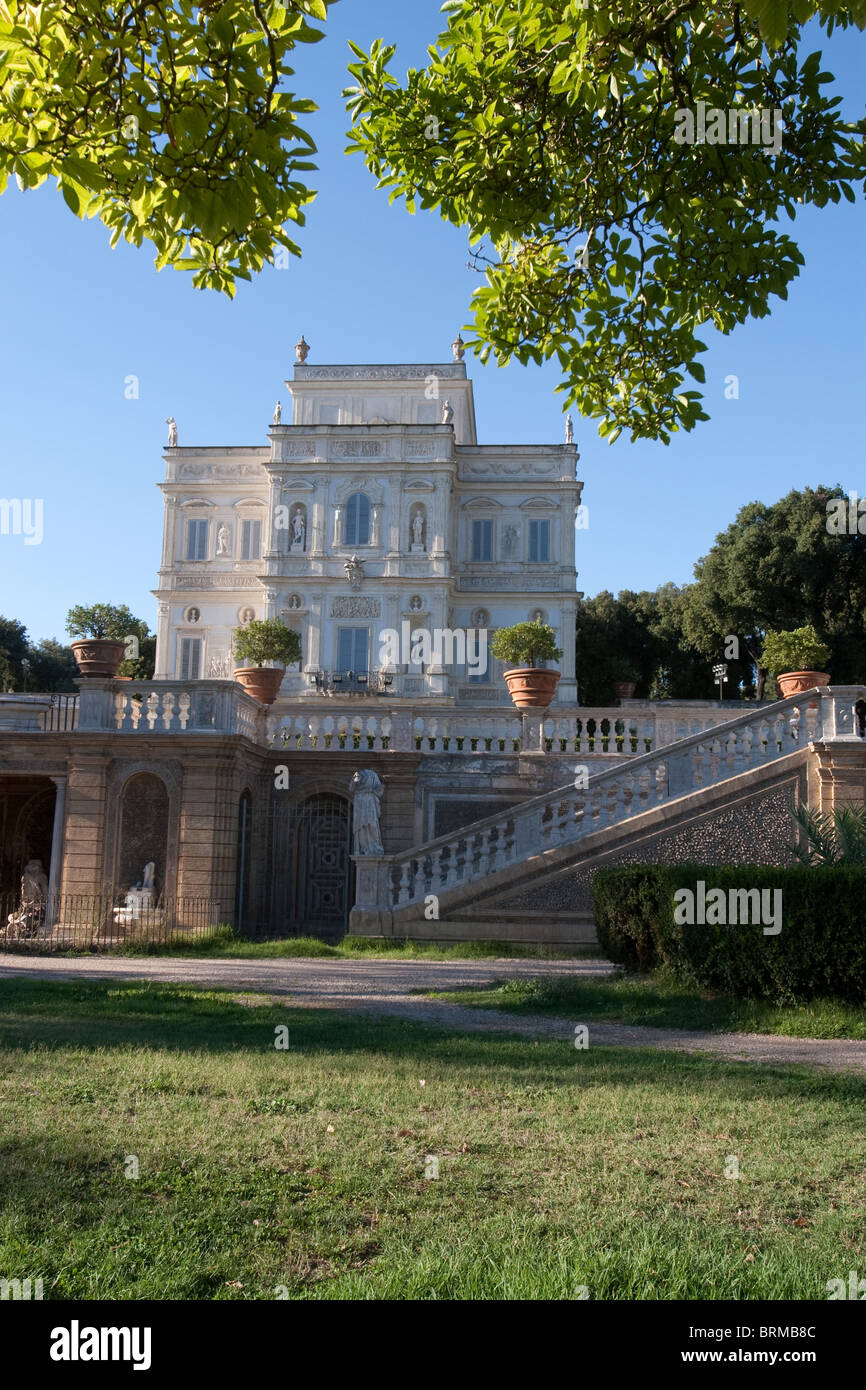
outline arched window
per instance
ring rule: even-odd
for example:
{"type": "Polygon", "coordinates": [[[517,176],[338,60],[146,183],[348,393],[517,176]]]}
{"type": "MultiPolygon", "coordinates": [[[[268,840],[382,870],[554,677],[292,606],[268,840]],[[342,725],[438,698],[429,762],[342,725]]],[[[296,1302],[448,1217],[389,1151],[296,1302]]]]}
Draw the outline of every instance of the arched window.
{"type": "Polygon", "coordinates": [[[348,546],[365,546],[370,544],[370,527],[371,507],[370,500],[364,493],[355,493],[349,497],[346,505],[344,543],[348,546]]]}

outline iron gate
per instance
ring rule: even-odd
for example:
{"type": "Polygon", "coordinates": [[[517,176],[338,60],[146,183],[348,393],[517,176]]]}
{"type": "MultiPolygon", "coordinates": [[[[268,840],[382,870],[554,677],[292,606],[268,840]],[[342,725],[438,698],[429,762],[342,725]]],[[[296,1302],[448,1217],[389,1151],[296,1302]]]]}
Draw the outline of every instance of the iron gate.
{"type": "Polygon", "coordinates": [[[298,932],[332,937],[344,935],[347,927],[351,893],[351,877],[349,803],[335,794],[320,793],[309,797],[299,808],[296,840],[294,921],[298,932]]]}

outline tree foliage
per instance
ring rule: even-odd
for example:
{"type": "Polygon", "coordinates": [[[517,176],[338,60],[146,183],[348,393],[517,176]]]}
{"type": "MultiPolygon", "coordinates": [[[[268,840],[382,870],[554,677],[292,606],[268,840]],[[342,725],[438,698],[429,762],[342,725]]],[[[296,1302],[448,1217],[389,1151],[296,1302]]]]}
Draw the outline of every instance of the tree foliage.
{"type": "Polygon", "coordinates": [[[689,641],[710,660],[721,658],[727,636],[737,636],[742,651],[760,671],[763,644],[767,630],[794,630],[810,624],[830,649],[829,667],[835,684],[866,683],[866,537],[856,529],[846,535],[828,532],[828,502],[845,495],[841,487],[822,486],[794,491],[770,506],[757,502],[748,504],[695,567],[695,583],[687,588],[683,629],[689,641]]]}
{"type": "Polygon", "coordinates": [[[287,254],[301,254],[283,224],[304,224],[303,207],[315,196],[298,176],[313,168],[314,142],[298,121],[316,105],[283,89],[293,70],[286,61],[297,44],[319,41],[323,32],[309,20],[325,21],[331,0],[207,0],[199,6],[180,0],[157,3],[139,0],[107,6],[99,0],[43,0],[42,4],[0,0],[0,193],[13,175],[22,189],[34,188],[53,176],[67,205],[78,217],[97,217],[110,229],[112,246],[122,237],[138,246],[146,239],[157,248],[156,266],[192,270],[194,285],[234,293],[236,277],[248,279],[282,247],[287,254]]]}
{"type": "Polygon", "coordinates": [[[25,625],[17,620],[0,617],[0,691],[71,692],[76,689],[74,682],[78,672],[71,649],[54,639],[43,639],[37,644],[30,642],[25,625]]]}
{"type": "Polygon", "coordinates": [[[601,435],[659,438],[706,418],[699,392],[685,380],[705,381],[700,330],[709,323],[726,335],[750,317],[766,316],[773,298],[784,298],[804,259],[792,238],[773,223],[783,214],[793,220],[798,207],[856,199],[852,184],[865,178],[863,123],[844,122],[819,53],[801,54],[801,25],[818,11],[824,27],[866,25],[866,0],[817,6],[805,0],[615,0],[602,6],[571,0],[450,0],[447,29],[430,49],[427,67],[410,70],[401,86],[390,69],[395,49],[378,40],[367,52],[355,45],[349,101],[352,144],[393,200],[404,197],[410,210],[436,208],[447,221],[467,229],[486,282],[473,296],[472,344],[484,360],[559,361],[567,405],[598,421],[601,435]],[[678,111],[695,111],[700,100],[719,110],[782,112],[784,128],[780,147],[764,142],[679,144],[674,140],[678,111]]]}

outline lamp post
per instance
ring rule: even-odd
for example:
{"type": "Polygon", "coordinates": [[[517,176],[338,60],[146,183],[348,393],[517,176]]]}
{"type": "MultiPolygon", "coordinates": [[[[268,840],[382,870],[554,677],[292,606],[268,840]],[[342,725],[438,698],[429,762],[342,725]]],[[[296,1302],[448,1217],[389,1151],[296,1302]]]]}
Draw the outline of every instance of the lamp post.
{"type": "Polygon", "coordinates": [[[718,663],[713,666],[712,669],[715,680],[719,687],[719,696],[720,702],[723,698],[723,684],[728,682],[728,678],[727,673],[728,667],[726,663],[718,663]]]}

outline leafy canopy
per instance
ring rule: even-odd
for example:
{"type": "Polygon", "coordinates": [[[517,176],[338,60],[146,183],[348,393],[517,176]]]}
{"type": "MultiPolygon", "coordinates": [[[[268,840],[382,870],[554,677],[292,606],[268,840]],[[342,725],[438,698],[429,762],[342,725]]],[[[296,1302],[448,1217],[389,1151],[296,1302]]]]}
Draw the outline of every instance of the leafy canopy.
{"type": "Polygon", "coordinates": [[[556,645],[555,633],[551,627],[538,621],[520,623],[498,629],[491,639],[490,650],[495,659],[533,668],[546,661],[557,660],[563,656],[563,650],[556,645]]]}
{"type": "Polygon", "coordinates": [[[298,662],[301,656],[301,642],[298,633],[288,628],[277,618],[259,620],[253,620],[235,631],[233,643],[234,657],[241,662],[247,662],[254,666],[263,666],[266,662],[289,665],[298,662]]]}
{"type": "Polygon", "coordinates": [[[813,626],[805,625],[800,628],[787,631],[768,631],[763,645],[762,665],[774,675],[801,670],[822,671],[830,655],[830,648],[821,641],[813,626]]]}
{"type": "Polygon", "coordinates": [[[67,615],[66,630],[72,638],[124,640],[131,636],[147,635],[147,625],[133,615],[127,606],[99,603],[92,605],[77,605],[70,609],[67,615]]]}
{"type": "Polygon", "coordinates": [[[708,659],[719,660],[729,635],[737,636],[742,650],[761,671],[764,636],[771,630],[793,630],[810,624],[830,647],[833,679],[840,684],[866,682],[866,537],[855,530],[843,535],[827,531],[834,499],[846,496],[841,487],[822,486],[792,491],[771,506],[756,501],[740,509],[734,521],[695,566],[695,583],[686,589],[683,623],[685,638],[708,659]]]}
{"type": "Polygon", "coordinates": [[[22,189],[36,188],[52,175],[70,209],[79,217],[97,217],[110,229],[112,247],[122,237],[139,247],[146,238],[157,248],[156,266],[192,270],[194,286],[234,293],[237,276],[248,280],[283,247],[285,254],[301,254],[282,224],[304,222],[303,207],[315,196],[297,176],[316,167],[309,159],[316,146],[297,118],[316,109],[314,103],[283,89],[284,80],[294,74],[286,59],[297,44],[316,42],[324,35],[309,19],[325,21],[331,0],[209,0],[199,6],[180,0],[157,4],[141,0],[107,6],[100,0],[45,0],[39,4],[0,0],[0,193],[13,175],[22,189]]]}
{"type": "Polygon", "coordinates": [[[819,53],[800,56],[800,29],[817,10],[824,28],[866,26],[866,2],[816,5],[805,0],[613,0],[604,6],[572,0],[450,0],[447,29],[430,49],[427,67],[410,70],[401,86],[389,69],[396,49],[377,40],[367,52],[353,44],[355,85],[348,89],[352,144],[393,200],[404,197],[410,210],[437,208],[445,220],[467,229],[486,282],[474,293],[471,345],[483,359],[560,362],[567,407],[574,405],[612,441],[623,431],[668,442],[672,431],[708,418],[685,375],[703,383],[701,327],[710,323],[725,335],[749,318],[767,316],[771,298],[784,298],[804,259],[793,239],[773,224],[782,213],[792,220],[798,207],[856,199],[852,184],[864,178],[864,123],[843,122],[819,53]],[[676,143],[677,110],[696,111],[698,100],[717,110],[783,112],[782,142],[740,143],[676,143]]]}

